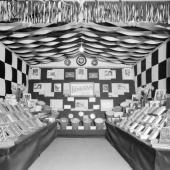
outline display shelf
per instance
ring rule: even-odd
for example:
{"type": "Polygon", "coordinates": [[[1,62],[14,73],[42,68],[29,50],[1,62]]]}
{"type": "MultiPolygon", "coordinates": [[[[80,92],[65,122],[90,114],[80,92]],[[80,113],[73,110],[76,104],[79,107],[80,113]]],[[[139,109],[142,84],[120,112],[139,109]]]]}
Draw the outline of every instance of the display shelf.
{"type": "Polygon", "coordinates": [[[47,147],[56,137],[56,122],[52,123],[48,123],[47,126],[42,127],[38,129],[39,130],[33,132],[28,135],[21,135],[15,143],[15,145],[11,147],[11,143],[4,141],[2,143],[2,148],[0,148],[0,170],[28,170],[30,165],[34,162],[47,147]],[[6,147],[9,145],[9,146],[7,149],[6,147]]]}
{"type": "Polygon", "coordinates": [[[170,151],[168,150],[164,150],[156,149],[151,146],[148,145],[140,140],[129,134],[121,129],[111,125],[106,122],[106,128],[107,126],[106,134],[106,138],[110,143],[122,156],[129,164],[133,170],[169,170],[170,164],[169,160],[170,158],[170,151]]]}
{"type": "Polygon", "coordinates": [[[138,139],[142,141],[148,141],[150,142],[156,140],[159,136],[160,131],[164,126],[167,120],[166,111],[166,107],[164,106],[159,107],[153,106],[146,106],[141,109],[138,109],[133,112],[130,116],[123,119],[119,122],[115,123],[113,121],[113,125],[114,124],[120,128],[122,130],[130,134],[138,139]]]}
{"type": "Polygon", "coordinates": [[[132,137],[130,138],[133,138],[138,141],[141,142],[146,145],[151,147],[152,146],[150,141],[148,140],[142,140],[137,136],[133,133],[129,133],[131,132],[125,130],[122,128],[120,128],[120,127],[109,122],[106,122],[106,124],[108,124],[118,129],[120,130],[118,131],[122,131],[122,132],[127,134],[128,135],[132,137]]]}

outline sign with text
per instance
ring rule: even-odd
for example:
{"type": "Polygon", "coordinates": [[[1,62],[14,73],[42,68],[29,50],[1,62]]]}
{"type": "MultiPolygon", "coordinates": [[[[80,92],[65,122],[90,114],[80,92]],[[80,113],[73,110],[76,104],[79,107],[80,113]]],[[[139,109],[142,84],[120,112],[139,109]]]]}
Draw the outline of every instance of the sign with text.
{"type": "Polygon", "coordinates": [[[70,84],[70,95],[73,96],[88,96],[86,97],[94,96],[94,83],[88,82],[79,82],[73,83],[75,82],[71,83],[70,84]]]}

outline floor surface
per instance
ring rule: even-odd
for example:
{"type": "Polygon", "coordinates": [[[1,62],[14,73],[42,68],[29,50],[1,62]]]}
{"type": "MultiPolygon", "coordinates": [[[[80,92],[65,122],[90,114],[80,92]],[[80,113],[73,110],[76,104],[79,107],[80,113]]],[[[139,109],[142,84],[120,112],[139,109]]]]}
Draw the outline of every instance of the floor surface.
{"type": "Polygon", "coordinates": [[[128,164],[126,162],[120,155],[110,144],[105,138],[56,138],[32,165],[29,169],[30,170],[132,170],[128,164]]]}

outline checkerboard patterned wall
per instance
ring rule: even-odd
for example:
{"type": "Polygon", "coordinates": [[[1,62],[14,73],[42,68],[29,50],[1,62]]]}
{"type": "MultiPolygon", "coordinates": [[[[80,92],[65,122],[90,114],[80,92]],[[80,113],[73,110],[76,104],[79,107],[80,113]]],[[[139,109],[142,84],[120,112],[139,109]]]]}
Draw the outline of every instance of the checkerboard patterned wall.
{"type": "Polygon", "coordinates": [[[0,43],[0,97],[4,97],[6,94],[10,94],[12,93],[11,88],[12,83],[17,84],[22,84],[26,85],[28,81],[28,76],[29,66],[24,61],[19,58],[14,54],[7,49],[2,45],[0,43]]]}
{"type": "MultiPolygon", "coordinates": [[[[154,87],[154,89],[165,89],[169,95],[170,93],[170,70],[169,72],[170,66],[170,40],[169,42],[162,44],[158,49],[148,56],[145,59],[138,63],[134,66],[135,80],[135,86],[136,88],[148,84],[152,84],[154,87]]],[[[152,93],[152,97],[154,96],[155,90],[152,93]]]]}

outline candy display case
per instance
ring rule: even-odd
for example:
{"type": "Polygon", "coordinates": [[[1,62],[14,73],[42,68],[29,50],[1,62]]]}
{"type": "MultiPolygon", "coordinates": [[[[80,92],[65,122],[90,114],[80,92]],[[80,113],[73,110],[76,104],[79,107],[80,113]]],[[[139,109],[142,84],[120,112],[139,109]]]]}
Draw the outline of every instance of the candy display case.
{"type": "Polygon", "coordinates": [[[39,118],[35,116],[34,116],[27,110],[26,110],[19,105],[11,105],[3,101],[1,101],[0,104],[0,147],[5,147],[6,144],[7,148],[9,145],[15,145],[15,141],[17,141],[19,137],[23,135],[27,135],[34,132],[43,127],[47,125],[42,122],[41,122],[39,118]]]}
{"type": "Polygon", "coordinates": [[[143,108],[134,110],[134,112],[130,115],[121,119],[115,123],[116,126],[127,132],[143,141],[146,141],[151,142],[155,140],[159,137],[160,130],[164,127],[167,121],[166,107],[164,106],[159,107],[155,106],[150,106],[148,105],[144,107],[143,108]]]}

